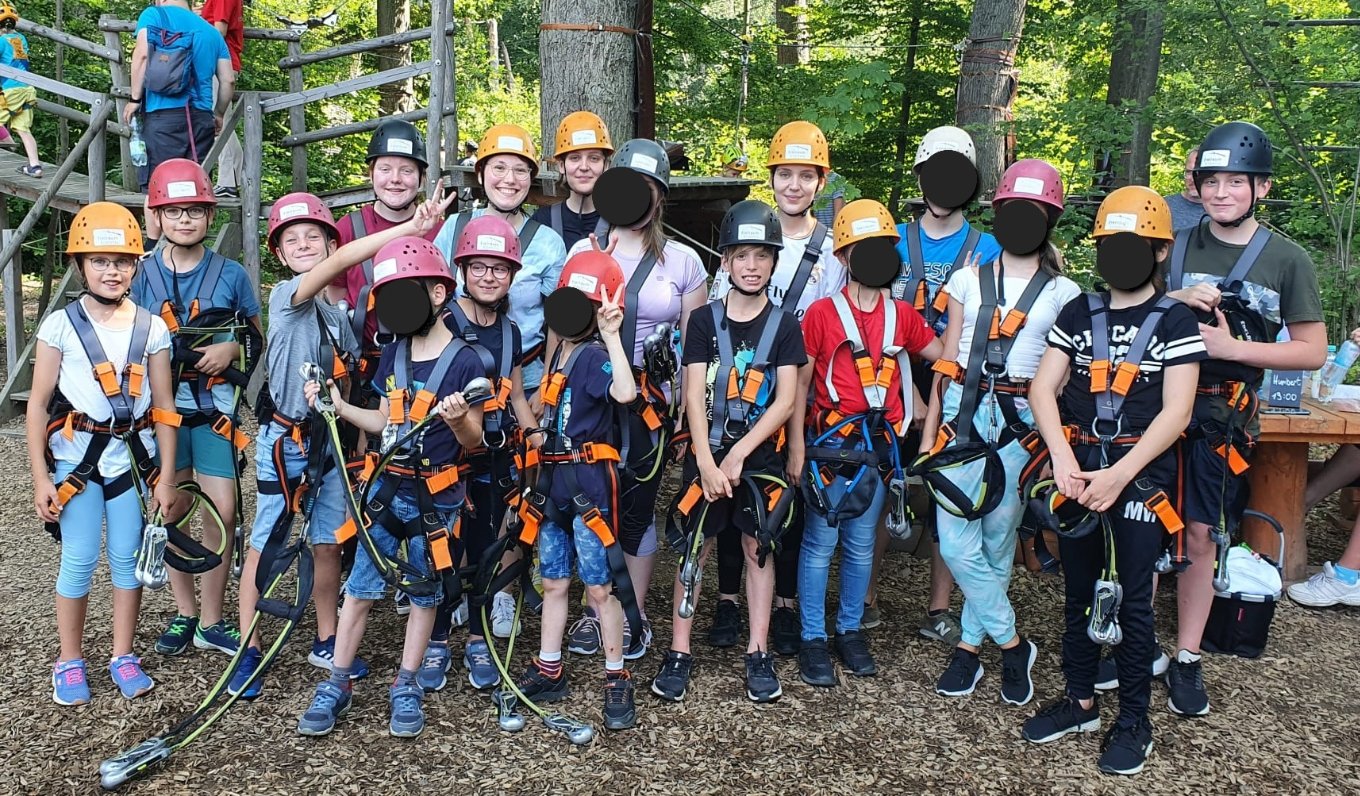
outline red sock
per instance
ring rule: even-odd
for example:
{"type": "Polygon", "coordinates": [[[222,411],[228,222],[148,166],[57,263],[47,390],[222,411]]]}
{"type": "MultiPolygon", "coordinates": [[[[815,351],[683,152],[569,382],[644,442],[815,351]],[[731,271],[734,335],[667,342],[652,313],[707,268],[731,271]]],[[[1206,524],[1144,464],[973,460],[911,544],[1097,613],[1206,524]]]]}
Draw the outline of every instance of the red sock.
{"type": "Polygon", "coordinates": [[[543,676],[549,679],[555,680],[561,677],[563,670],[563,664],[561,660],[551,662],[547,662],[535,657],[534,662],[543,676]]]}

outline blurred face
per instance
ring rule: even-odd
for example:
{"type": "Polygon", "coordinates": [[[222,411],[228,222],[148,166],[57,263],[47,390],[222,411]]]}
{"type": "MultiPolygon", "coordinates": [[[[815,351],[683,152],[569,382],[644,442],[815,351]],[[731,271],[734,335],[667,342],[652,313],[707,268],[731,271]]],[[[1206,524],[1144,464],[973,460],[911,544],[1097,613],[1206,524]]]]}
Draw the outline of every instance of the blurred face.
{"type": "Polygon", "coordinates": [[[276,246],[279,259],[295,273],[307,273],[336,249],[335,240],[326,233],[320,225],[308,222],[299,222],[287,226],[278,234],[276,246]]]}
{"type": "Polygon", "coordinates": [[[649,178],[645,179],[651,194],[651,202],[650,211],[644,215],[642,219],[632,225],[629,229],[634,230],[641,230],[646,228],[650,224],[657,214],[657,211],[662,202],[662,192],[660,187],[656,180],[649,178]]]}
{"type": "Polygon", "coordinates": [[[562,168],[569,188],[577,194],[590,195],[596,181],[606,168],[607,159],[603,150],[592,149],[569,152],[562,160],[562,168]]]}
{"type": "Polygon", "coordinates": [[[518,208],[527,199],[532,179],[532,170],[528,160],[515,155],[499,154],[491,157],[482,170],[482,186],[489,200],[496,208],[505,212],[518,208]]]}
{"type": "Polygon", "coordinates": [[[137,258],[132,255],[120,253],[94,253],[78,255],[85,282],[91,292],[104,298],[115,299],[125,295],[129,289],[132,279],[136,272],[137,258]]]}
{"type": "Polygon", "coordinates": [[[403,157],[383,156],[373,161],[370,171],[375,197],[390,209],[403,210],[416,200],[421,180],[421,169],[415,161],[403,157]]]}
{"type": "Polygon", "coordinates": [[[1226,172],[1215,172],[1204,177],[1200,184],[1200,200],[1204,209],[1213,221],[1225,224],[1232,223],[1252,210],[1256,202],[1265,197],[1270,187],[1270,179],[1255,178],[1255,189],[1253,190],[1251,177],[1245,174],[1226,172]]]}
{"type": "Polygon", "coordinates": [[[826,183],[819,169],[813,166],[793,165],[780,165],[771,171],[771,185],[778,208],[787,215],[798,215],[806,211],[826,183]]]}
{"type": "Polygon", "coordinates": [[[210,205],[175,205],[165,206],[157,209],[163,235],[173,243],[180,246],[193,246],[203,242],[214,217],[214,210],[210,205]]]}
{"type": "Polygon", "coordinates": [[[775,252],[771,247],[748,244],[742,244],[728,249],[723,253],[722,261],[734,286],[740,287],[742,291],[752,294],[763,291],[771,278],[776,262],[775,252]]]}
{"type": "Polygon", "coordinates": [[[1185,163],[1183,172],[1184,192],[1184,196],[1193,201],[1199,201],[1199,193],[1194,181],[1193,175],[1198,155],[1198,150],[1190,150],[1185,163]]]}
{"type": "Polygon", "coordinates": [[[495,304],[507,295],[514,275],[514,265],[497,257],[485,256],[476,256],[464,260],[462,264],[465,291],[476,301],[483,304],[495,304]]]}

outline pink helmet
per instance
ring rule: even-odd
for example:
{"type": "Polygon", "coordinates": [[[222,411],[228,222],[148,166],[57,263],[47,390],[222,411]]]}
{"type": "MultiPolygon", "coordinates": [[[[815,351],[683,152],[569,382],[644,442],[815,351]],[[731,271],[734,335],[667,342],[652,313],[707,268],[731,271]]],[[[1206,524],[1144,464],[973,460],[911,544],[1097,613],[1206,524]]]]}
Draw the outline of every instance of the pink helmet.
{"type": "Polygon", "coordinates": [[[1061,176],[1053,166],[1043,160],[1035,159],[1024,159],[1015,162],[1004,173],[996,193],[992,199],[993,203],[1009,199],[1029,199],[1046,205],[1061,213],[1065,207],[1065,198],[1061,176]]]}
{"type": "Polygon", "coordinates": [[[507,261],[517,270],[522,266],[520,247],[517,234],[507,221],[497,215],[485,214],[469,221],[462,231],[456,243],[453,258],[455,264],[461,266],[466,259],[478,256],[488,256],[507,261]]]}
{"type": "Polygon", "coordinates": [[[451,291],[456,285],[456,281],[442,253],[430,242],[417,236],[403,236],[391,241],[383,246],[373,258],[374,291],[375,295],[385,284],[404,279],[434,278],[446,281],[451,291]]]}
{"type": "Polygon", "coordinates": [[[271,249],[277,249],[277,237],[286,227],[299,222],[309,222],[317,224],[334,240],[338,241],[340,236],[331,212],[318,197],[310,193],[298,192],[285,195],[276,200],[271,209],[267,231],[267,242],[271,249]]]}

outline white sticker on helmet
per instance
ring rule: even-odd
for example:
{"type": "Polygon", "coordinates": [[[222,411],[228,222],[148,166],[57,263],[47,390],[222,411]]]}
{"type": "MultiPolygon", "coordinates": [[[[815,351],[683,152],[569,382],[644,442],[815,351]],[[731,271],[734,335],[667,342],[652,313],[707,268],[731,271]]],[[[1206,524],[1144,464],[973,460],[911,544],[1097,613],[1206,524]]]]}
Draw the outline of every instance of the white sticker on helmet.
{"type": "Polygon", "coordinates": [[[807,144],[786,144],[784,151],[784,155],[785,159],[810,159],[812,156],[812,147],[807,144]]]}
{"type": "Polygon", "coordinates": [[[92,244],[97,247],[100,246],[126,246],[127,242],[124,230],[120,229],[92,229],[92,244]]]}
{"type": "Polygon", "coordinates": [[[574,273],[569,278],[566,286],[578,289],[585,293],[589,297],[594,297],[598,288],[598,278],[591,275],[579,273],[574,273]]]}
{"type": "Polygon", "coordinates": [[[398,270],[398,263],[396,258],[388,258],[374,265],[373,274],[375,283],[380,280],[395,276],[398,270]]]}
{"type": "Polygon", "coordinates": [[[598,143],[598,139],[594,130],[576,130],[571,133],[571,143],[573,146],[594,145],[598,143]]]}
{"type": "Polygon", "coordinates": [[[193,181],[172,181],[166,184],[166,195],[170,198],[175,198],[196,197],[198,194],[197,184],[193,181]]]}
{"type": "Polygon", "coordinates": [[[497,141],[497,148],[513,150],[519,152],[525,152],[526,148],[523,140],[516,136],[498,136],[497,141]]]}
{"type": "Polygon", "coordinates": [[[1045,182],[1041,179],[1030,177],[1018,177],[1015,181],[1013,189],[1014,193],[1019,193],[1040,196],[1044,195],[1045,182]]]}
{"type": "Polygon", "coordinates": [[[1196,168],[1207,168],[1226,167],[1230,164],[1231,151],[1226,149],[1217,149],[1213,150],[1200,151],[1199,162],[1196,168]]]}
{"type": "Polygon", "coordinates": [[[737,239],[741,241],[765,241],[765,227],[761,224],[755,224],[747,223],[745,224],[739,224],[737,230],[737,239]]]}
{"type": "Polygon", "coordinates": [[[506,253],[506,241],[504,237],[497,235],[483,234],[477,236],[475,246],[476,250],[481,251],[493,251],[502,253],[506,253]]]}
{"type": "Polygon", "coordinates": [[[309,211],[308,205],[303,202],[295,202],[283,206],[278,209],[279,220],[282,221],[307,215],[309,211]]]}
{"type": "Polygon", "coordinates": [[[1105,231],[1121,232],[1119,231],[1135,232],[1137,228],[1138,215],[1133,213],[1110,213],[1106,215],[1103,227],[1105,231]]]}
{"type": "Polygon", "coordinates": [[[865,218],[856,220],[851,223],[851,233],[854,235],[862,235],[874,233],[881,230],[880,221],[876,218],[865,218]]]}
{"type": "Polygon", "coordinates": [[[414,145],[412,141],[405,139],[391,138],[387,140],[386,151],[390,154],[411,155],[414,151],[414,145]]]}
{"type": "Polygon", "coordinates": [[[633,153],[630,158],[629,166],[633,168],[640,168],[653,174],[657,174],[658,162],[656,158],[640,153],[633,153]]]}

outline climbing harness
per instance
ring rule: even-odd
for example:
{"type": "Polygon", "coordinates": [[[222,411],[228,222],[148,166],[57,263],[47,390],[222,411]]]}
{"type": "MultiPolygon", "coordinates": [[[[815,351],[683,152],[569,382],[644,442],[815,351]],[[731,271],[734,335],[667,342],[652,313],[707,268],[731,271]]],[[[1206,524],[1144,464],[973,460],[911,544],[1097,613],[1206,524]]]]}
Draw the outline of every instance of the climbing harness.
{"type": "MultiPolygon", "coordinates": [[[[948,294],[941,287],[931,298],[929,284],[926,278],[919,221],[912,221],[906,225],[904,235],[907,245],[908,257],[902,268],[902,274],[895,283],[892,291],[894,297],[910,301],[926,322],[927,326],[933,328],[948,308],[948,294]]],[[[950,268],[942,277],[940,284],[945,285],[952,274],[964,264],[977,247],[982,233],[975,227],[971,227],[950,268]]]]}

